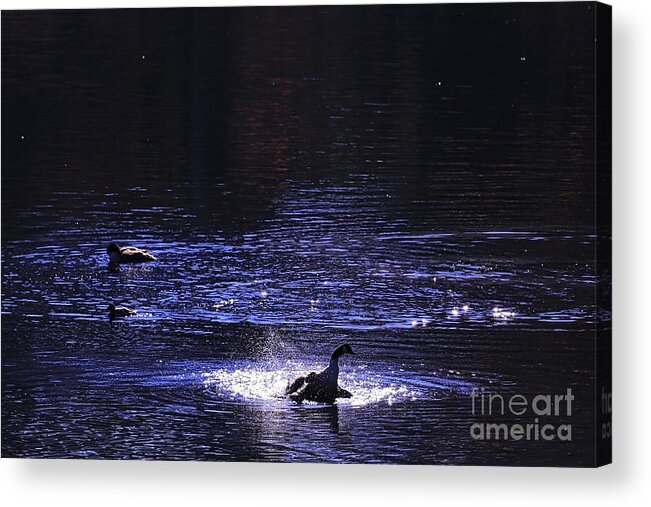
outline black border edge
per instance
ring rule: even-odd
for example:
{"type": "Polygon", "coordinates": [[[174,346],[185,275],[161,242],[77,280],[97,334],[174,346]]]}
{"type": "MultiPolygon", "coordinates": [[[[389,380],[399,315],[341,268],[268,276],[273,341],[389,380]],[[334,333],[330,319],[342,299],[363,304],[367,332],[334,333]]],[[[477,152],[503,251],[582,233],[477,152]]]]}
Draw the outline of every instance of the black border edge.
{"type": "Polygon", "coordinates": [[[612,314],[612,6],[595,1],[595,138],[596,256],[596,296],[595,377],[595,465],[599,467],[612,462],[612,314]]]}

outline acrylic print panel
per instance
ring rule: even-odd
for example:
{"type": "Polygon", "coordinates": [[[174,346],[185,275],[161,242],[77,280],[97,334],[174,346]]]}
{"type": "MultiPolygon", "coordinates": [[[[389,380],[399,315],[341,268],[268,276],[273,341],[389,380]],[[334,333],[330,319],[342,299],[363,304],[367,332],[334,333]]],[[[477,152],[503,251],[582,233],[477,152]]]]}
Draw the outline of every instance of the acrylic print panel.
{"type": "Polygon", "coordinates": [[[608,461],[609,423],[609,128],[609,11],[603,4],[580,3],[23,11],[2,11],[2,457],[426,464],[592,466],[608,461]]]}

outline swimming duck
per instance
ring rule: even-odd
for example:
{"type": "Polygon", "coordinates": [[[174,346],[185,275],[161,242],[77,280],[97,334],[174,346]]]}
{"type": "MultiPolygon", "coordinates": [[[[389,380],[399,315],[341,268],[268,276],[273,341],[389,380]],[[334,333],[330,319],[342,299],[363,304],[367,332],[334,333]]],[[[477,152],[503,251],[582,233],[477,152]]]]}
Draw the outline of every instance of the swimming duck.
{"type": "Polygon", "coordinates": [[[137,314],[137,310],[128,309],[130,308],[119,306],[121,307],[116,307],[112,302],[107,307],[109,319],[113,319],[117,317],[122,317],[131,316],[137,314]]]}
{"type": "Polygon", "coordinates": [[[319,373],[312,372],[304,377],[300,377],[286,387],[286,395],[296,402],[300,403],[305,400],[326,403],[334,403],[336,398],[351,398],[352,394],[338,385],[339,364],[338,363],[340,356],[347,354],[355,355],[349,344],[343,344],[335,349],[330,360],[329,366],[319,373]]]}
{"type": "Polygon", "coordinates": [[[134,247],[120,247],[114,243],[110,243],[107,248],[107,253],[109,256],[109,265],[116,268],[119,264],[130,263],[140,263],[156,261],[157,259],[147,250],[141,249],[134,247]]]}

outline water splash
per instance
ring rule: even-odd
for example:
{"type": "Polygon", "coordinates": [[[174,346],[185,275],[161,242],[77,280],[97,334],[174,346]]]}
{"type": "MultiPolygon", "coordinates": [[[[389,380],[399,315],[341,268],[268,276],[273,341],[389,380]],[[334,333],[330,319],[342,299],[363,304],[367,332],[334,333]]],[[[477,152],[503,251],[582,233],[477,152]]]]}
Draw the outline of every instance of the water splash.
{"type": "MultiPolygon", "coordinates": [[[[288,361],[284,367],[251,363],[246,363],[223,368],[203,374],[203,384],[206,389],[213,391],[219,395],[237,401],[291,403],[283,394],[289,382],[319,368],[309,368],[302,364],[288,361]]],[[[389,405],[405,401],[420,399],[425,397],[425,391],[399,379],[368,373],[366,366],[358,366],[347,372],[340,374],[339,383],[353,394],[353,398],[336,400],[338,405],[359,406],[383,403],[389,405]]]]}

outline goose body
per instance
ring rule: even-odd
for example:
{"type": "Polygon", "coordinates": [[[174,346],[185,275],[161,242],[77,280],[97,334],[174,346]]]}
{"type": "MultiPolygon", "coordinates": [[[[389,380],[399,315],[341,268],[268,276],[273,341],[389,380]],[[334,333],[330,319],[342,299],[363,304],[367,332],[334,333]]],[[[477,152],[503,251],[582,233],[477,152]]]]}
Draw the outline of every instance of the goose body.
{"type": "Polygon", "coordinates": [[[119,264],[134,263],[142,263],[156,261],[156,257],[147,250],[129,246],[125,247],[120,247],[114,243],[110,243],[107,248],[107,253],[109,257],[109,266],[117,267],[119,264]]]}
{"type": "Polygon", "coordinates": [[[319,373],[312,372],[304,377],[300,377],[288,386],[286,390],[286,395],[293,400],[299,403],[306,401],[313,401],[323,403],[334,403],[337,398],[349,398],[353,395],[338,385],[339,366],[338,362],[341,355],[348,354],[355,355],[349,344],[343,344],[336,349],[332,354],[328,367],[319,373]]]}
{"type": "Polygon", "coordinates": [[[138,311],[121,306],[117,307],[112,303],[110,303],[107,309],[109,318],[113,319],[117,317],[123,317],[135,315],[138,311]]]}

